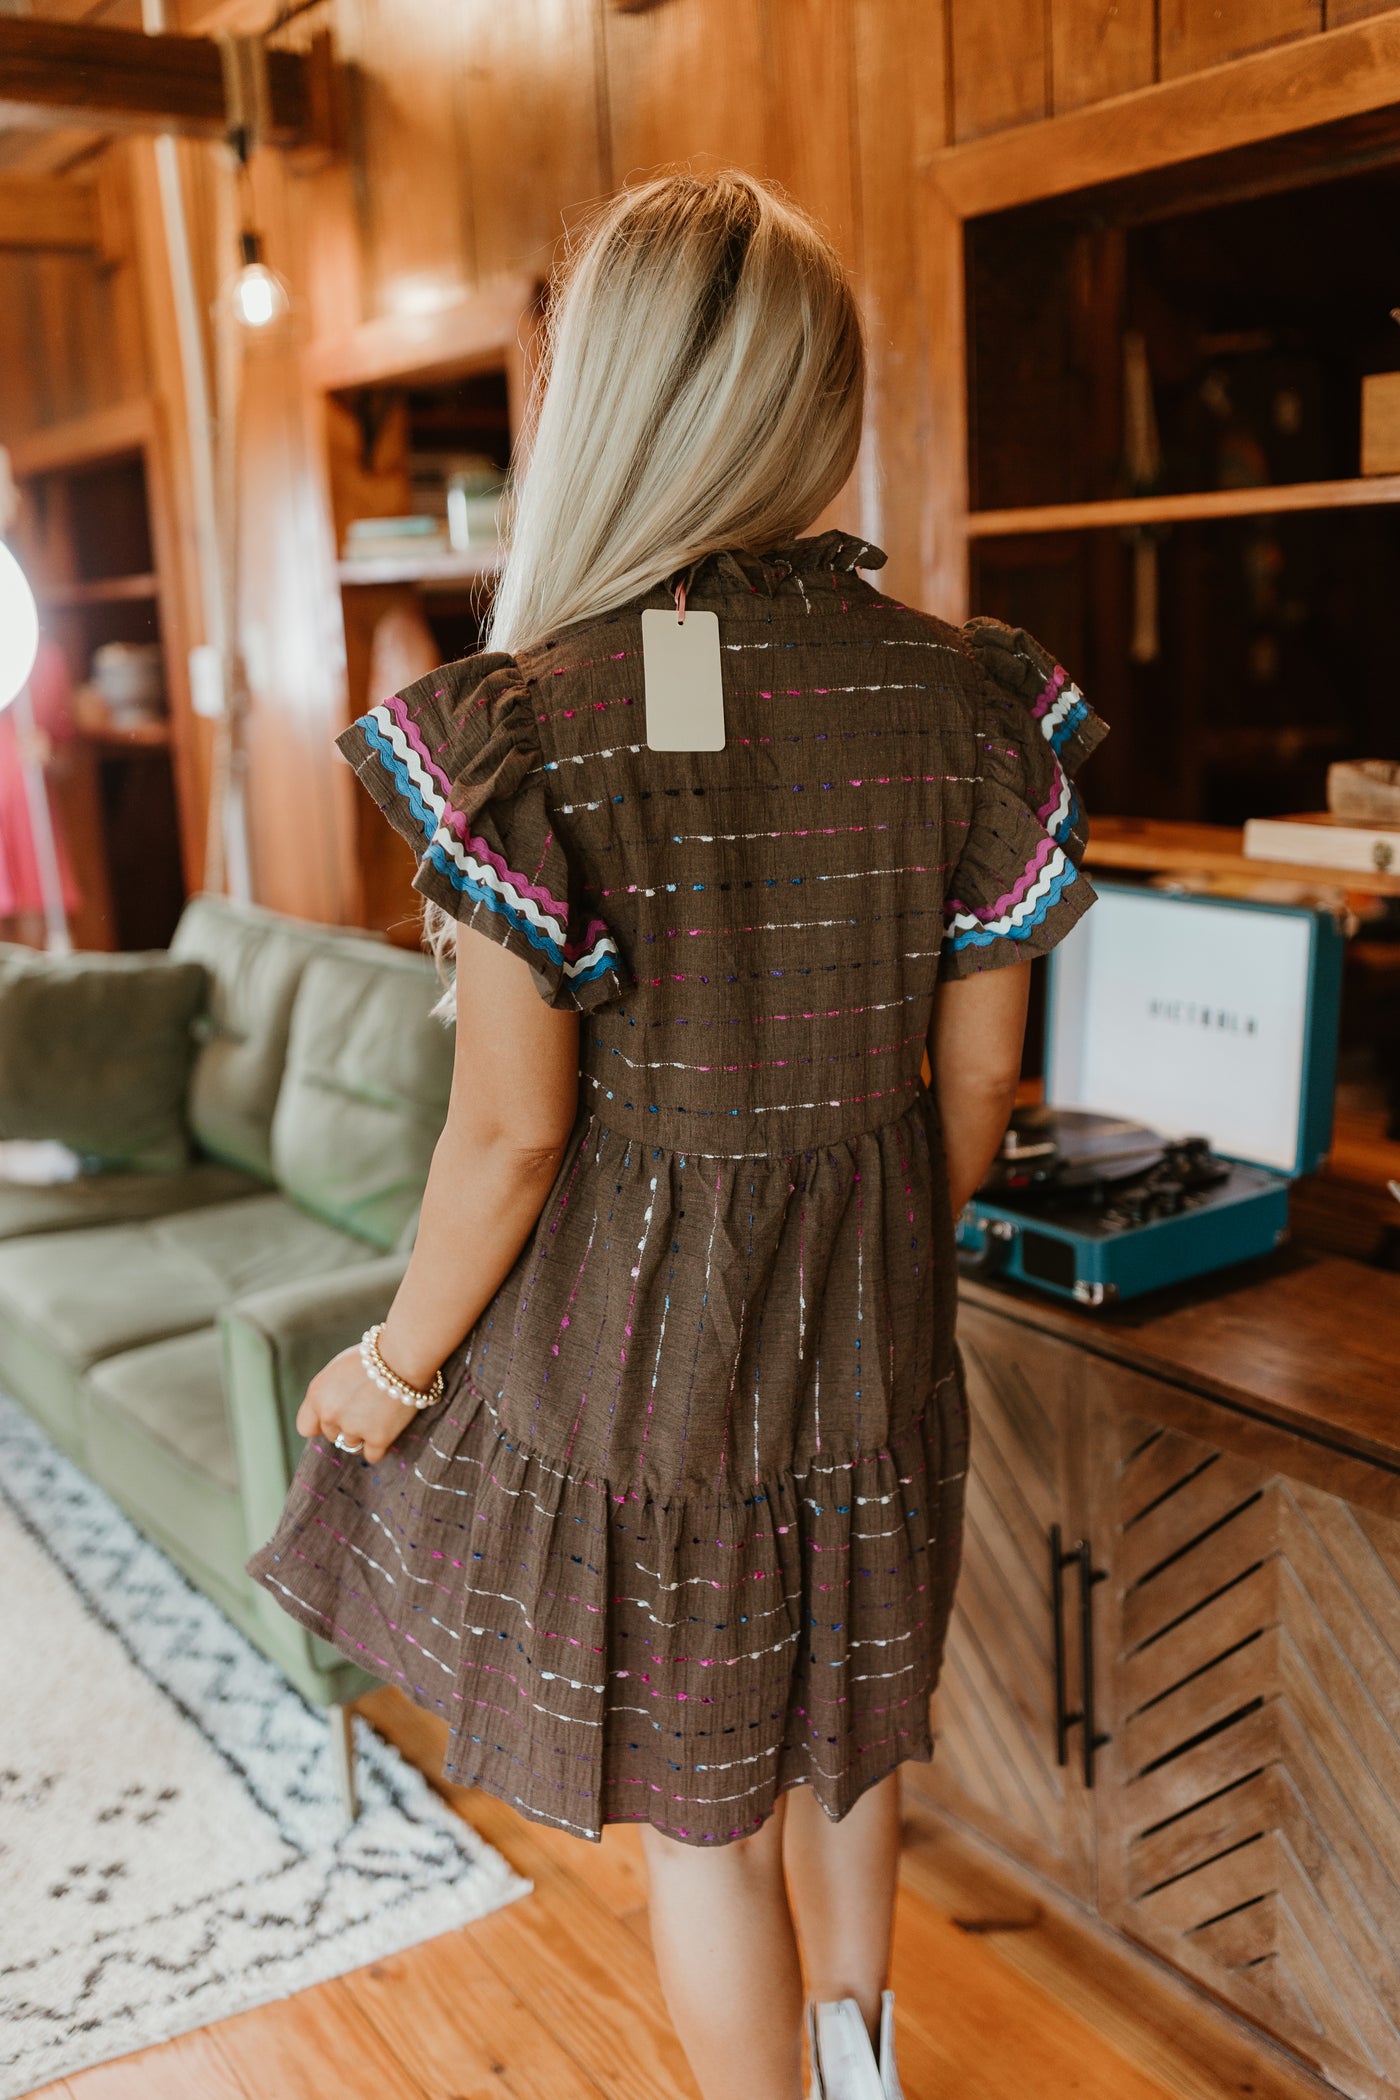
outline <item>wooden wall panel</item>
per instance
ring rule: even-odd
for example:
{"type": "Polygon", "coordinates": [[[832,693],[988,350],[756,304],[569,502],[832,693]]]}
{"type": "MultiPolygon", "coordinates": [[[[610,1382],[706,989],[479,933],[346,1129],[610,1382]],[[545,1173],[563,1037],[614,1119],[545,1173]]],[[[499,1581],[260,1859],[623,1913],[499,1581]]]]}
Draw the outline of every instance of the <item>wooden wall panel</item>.
{"type": "Polygon", "coordinates": [[[1218,5],[1215,0],[1159,0],[1159,78],[1168,79],[1195,72],[1263,47],[1318,32],[1324,27],[1323,0],[1231,0],[1229,5],[1218,5]]]}
{"type": "Polygon", "coordinates": [[[1049,109],[1049,61],[1044,0],[947,0],[952,58],[953,135],[958,141],[1044,117],[1049,109]]]}
{"type": "Polygon", "coordinates": [[[1328,30],[1393,10],[1397,4],[1397,0],[1324,0],[1326,22],[1325,26],[1328,30]]]}
{"type": "Polygon", "coordinates": [[[851,0],[782,0],[764,10],[764,93],[767,110],[766,172],[772,175],[816,220],[851,268],[858,264],[856,184],[856,108],[851,0]]]}
{"type": "MultiPolygon", "coordinates": [[[[448,299],[476,273],[462,125],[461,73],[466,45],[467,9],[437,0],[343,0],[337,16],[338,46],[357,69],[356,188],[365,253],[367,299],[371,312],[423,312],[448,299]]],[[[508,185],[512,171],[503,167],[500,180],[508,185]]]]}
{"type": "Polygon", "coordinates": [[[939,504],[959,478],[932,450],[933,387],[960,383],[944,358],[935,374],[931,360],[930,276],[957,263],[935,252],[921,184],[912,174],[947,140],[945,46],[940,15],[921,0],[854,0],[853,25],[859,283],[868,347],[866,431],[859,468],[860,529],[887,551],[889,562],[879,581],[894,594],[944,612],[947,598],[929,595],[939,504]],[[927,473],[909,473],[903,462],[928,462],[927,473]]]}
{"type": "Polygon", "coordinates": [[[601,23],[595,8],[575,0],[465,0],[459,0],[455,11],[463,17],[465,54],[461,88],[463,134],[469,172],[469,203],[476,271],[481,280],[527,272],[547,276],[565,228],[610,191],[610,157],[601,80],[601,23]]]}
{"type": "Polygon", "coordinates": [[[1154,0],[1050,0],[1052,105],[1057,112],[1091,103],[1153,83],[1156,67],[1156,32],[1154,0]]]}
{"type": "Polygon", "coordinates": [[[612,179],[615,184],[674,164],[688,164],[701,173],[732,165],[760,174],[770,172],[770,138],[765,81],[764,10],[759,0],[668,0],[666,5],[635,14],[606,9],[603,46],[612,179]]]}

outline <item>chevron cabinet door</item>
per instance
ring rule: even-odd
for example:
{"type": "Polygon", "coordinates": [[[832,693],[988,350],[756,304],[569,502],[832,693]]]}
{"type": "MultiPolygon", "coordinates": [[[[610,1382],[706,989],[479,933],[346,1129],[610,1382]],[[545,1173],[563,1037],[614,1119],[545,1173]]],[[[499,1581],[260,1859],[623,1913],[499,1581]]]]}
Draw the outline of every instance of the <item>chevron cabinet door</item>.
{"type": "Polygon", "coordinates": [[[1223,1410],[1220,1437],[1186,1433],[1154,1412],[1155,1382],[1101,1366],[1094,1432],[1099,1530],[1107,1553],[1101,1681],[1108,1735],[1097,1793],[1099,1906],[1107,1918],[1284,2042],[1350,2095],[1400,2094],[1400,1522],[1327,1493],[1301,1445],[1298,1473],[1241,1451],[1223,1410]]]}
{"type": "Polygon", "coordinates": [[[1056,1581],[1050,1558],[1057,1526],[1066,1556],[1080,1535],[1082,1408],[1069,1376],[1079,1358],[1062,1344],[976,1307],[963,1306],[959,1325],[971,1414],[969,1474],[961,1575],[934,1712],[936,1749],[932,1768],[911,1767],[912,1783],[935,1802],[1071,1893],[1093,1899],[1093,1818],[1077,1748],[1060,1763],[1055,1713],[1072,1711],[1081,1682],[1080,1623],[1072,1565],[1060,1570],[1060,1670],[1056,1666],[1056,1581]]]}

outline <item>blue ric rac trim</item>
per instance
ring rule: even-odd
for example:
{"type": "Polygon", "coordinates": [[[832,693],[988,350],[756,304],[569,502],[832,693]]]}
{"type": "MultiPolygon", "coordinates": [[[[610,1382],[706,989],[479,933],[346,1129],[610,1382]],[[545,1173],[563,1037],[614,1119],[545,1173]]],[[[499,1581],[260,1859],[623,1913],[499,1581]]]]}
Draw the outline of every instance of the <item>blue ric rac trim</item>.
{"type": "Polygon", "coordinates": [[[1057,755],[1077,730],[1089,713],[1087,702],[1080,698],[1071,709],[1050,740],[1052,749],[1057,755]]]}
{"type": "Polygon", "coordinates": [[[358,719],[355,724],[376,754],[380,763],[389,774],[427,839],[431,840],[438,828],[439,817],[424,801],[420,791],[398,755],[371,716],[367,715],[358,719]]]}
{"type": "Polygon", "coordinates": [[[1055,877],[1029,917],[1002,931],[987,927],[968,929],[956,935],[946,945],[950,952],[969,947],[985,947],[1001,939],[1024,940],[1041,925],[1064,893],[1077,878],[1078,871],[1073,862],[1066,861],[1065,871],[1055,877]]]}
{"type": "Polygon", "coordinates": [[[431,845],[425,856],[426,860],[457,889],[505,920],[534,947],[562,967],[566,958],[559,944],[513,907],[491,887],[466,875],[440,845],[431,845]]]}

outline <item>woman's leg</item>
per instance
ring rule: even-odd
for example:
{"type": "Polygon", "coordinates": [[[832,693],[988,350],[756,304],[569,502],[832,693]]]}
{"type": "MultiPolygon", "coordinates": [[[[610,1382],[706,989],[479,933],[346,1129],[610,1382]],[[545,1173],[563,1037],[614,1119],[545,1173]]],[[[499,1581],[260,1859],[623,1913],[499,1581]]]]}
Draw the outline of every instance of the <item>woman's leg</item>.
{"type": "Polygon", "coordinates": [[[775,1812],[754,1836],[711,1848],[682,1844],[645,1827],[652,1937],[667,2006],[705,2100],[800,2100],[802,1987],[798,1952],[784,1884],[782,1835],[785,1802],[780,1798],[775,1812]]]}
{"type": "Polygon", "coordinates": [[[865,1792],[840,1822],[830,1822],[810,1787],[798,1786],[789,1793],[785,1847],[787,1872],[807,1973],[809,1993],[818,2003],[856,1997],[873,2040],[878,2038],[882,1993],[888,1978],[900,1841],[899,1781],[897,1771],[865,1792]]]}

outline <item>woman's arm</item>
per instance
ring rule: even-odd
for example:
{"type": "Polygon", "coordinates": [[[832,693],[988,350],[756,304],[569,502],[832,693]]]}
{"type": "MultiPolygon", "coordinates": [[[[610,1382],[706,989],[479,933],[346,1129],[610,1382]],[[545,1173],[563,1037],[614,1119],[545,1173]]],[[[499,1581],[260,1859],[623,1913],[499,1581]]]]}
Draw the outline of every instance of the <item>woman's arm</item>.
{"type": "MultiPolygon", "coordinates": [[[[535,1224],[557,1174],[577,1112],[578,1015],[546,1007],[523,960],[466,928],[459,936],[455,1062],[450,1105],[428,1176],[414,1251],[380,1337],[381,1355],[392,1370],[416,1388],[426,1388],[438,1367],[471,1329],[505,1278],[535,1224]]],[[[356,1347],[342,1352],[313,1380],[296,1418],[302,1435],[342,1435],[376,1463],[413,1415],[364,1376],[356,1347]]]]}
{"type": "Polygon", "coordinates": [[[955,1218],[979,1186],[999,1147],[1012,1113],[1020,1070],[1030,979],[1030,964],[1013,964],[940,984],[937,992],[929,1039],[932,1087],[939,1105],[952,1208],[955,1218]]]}

